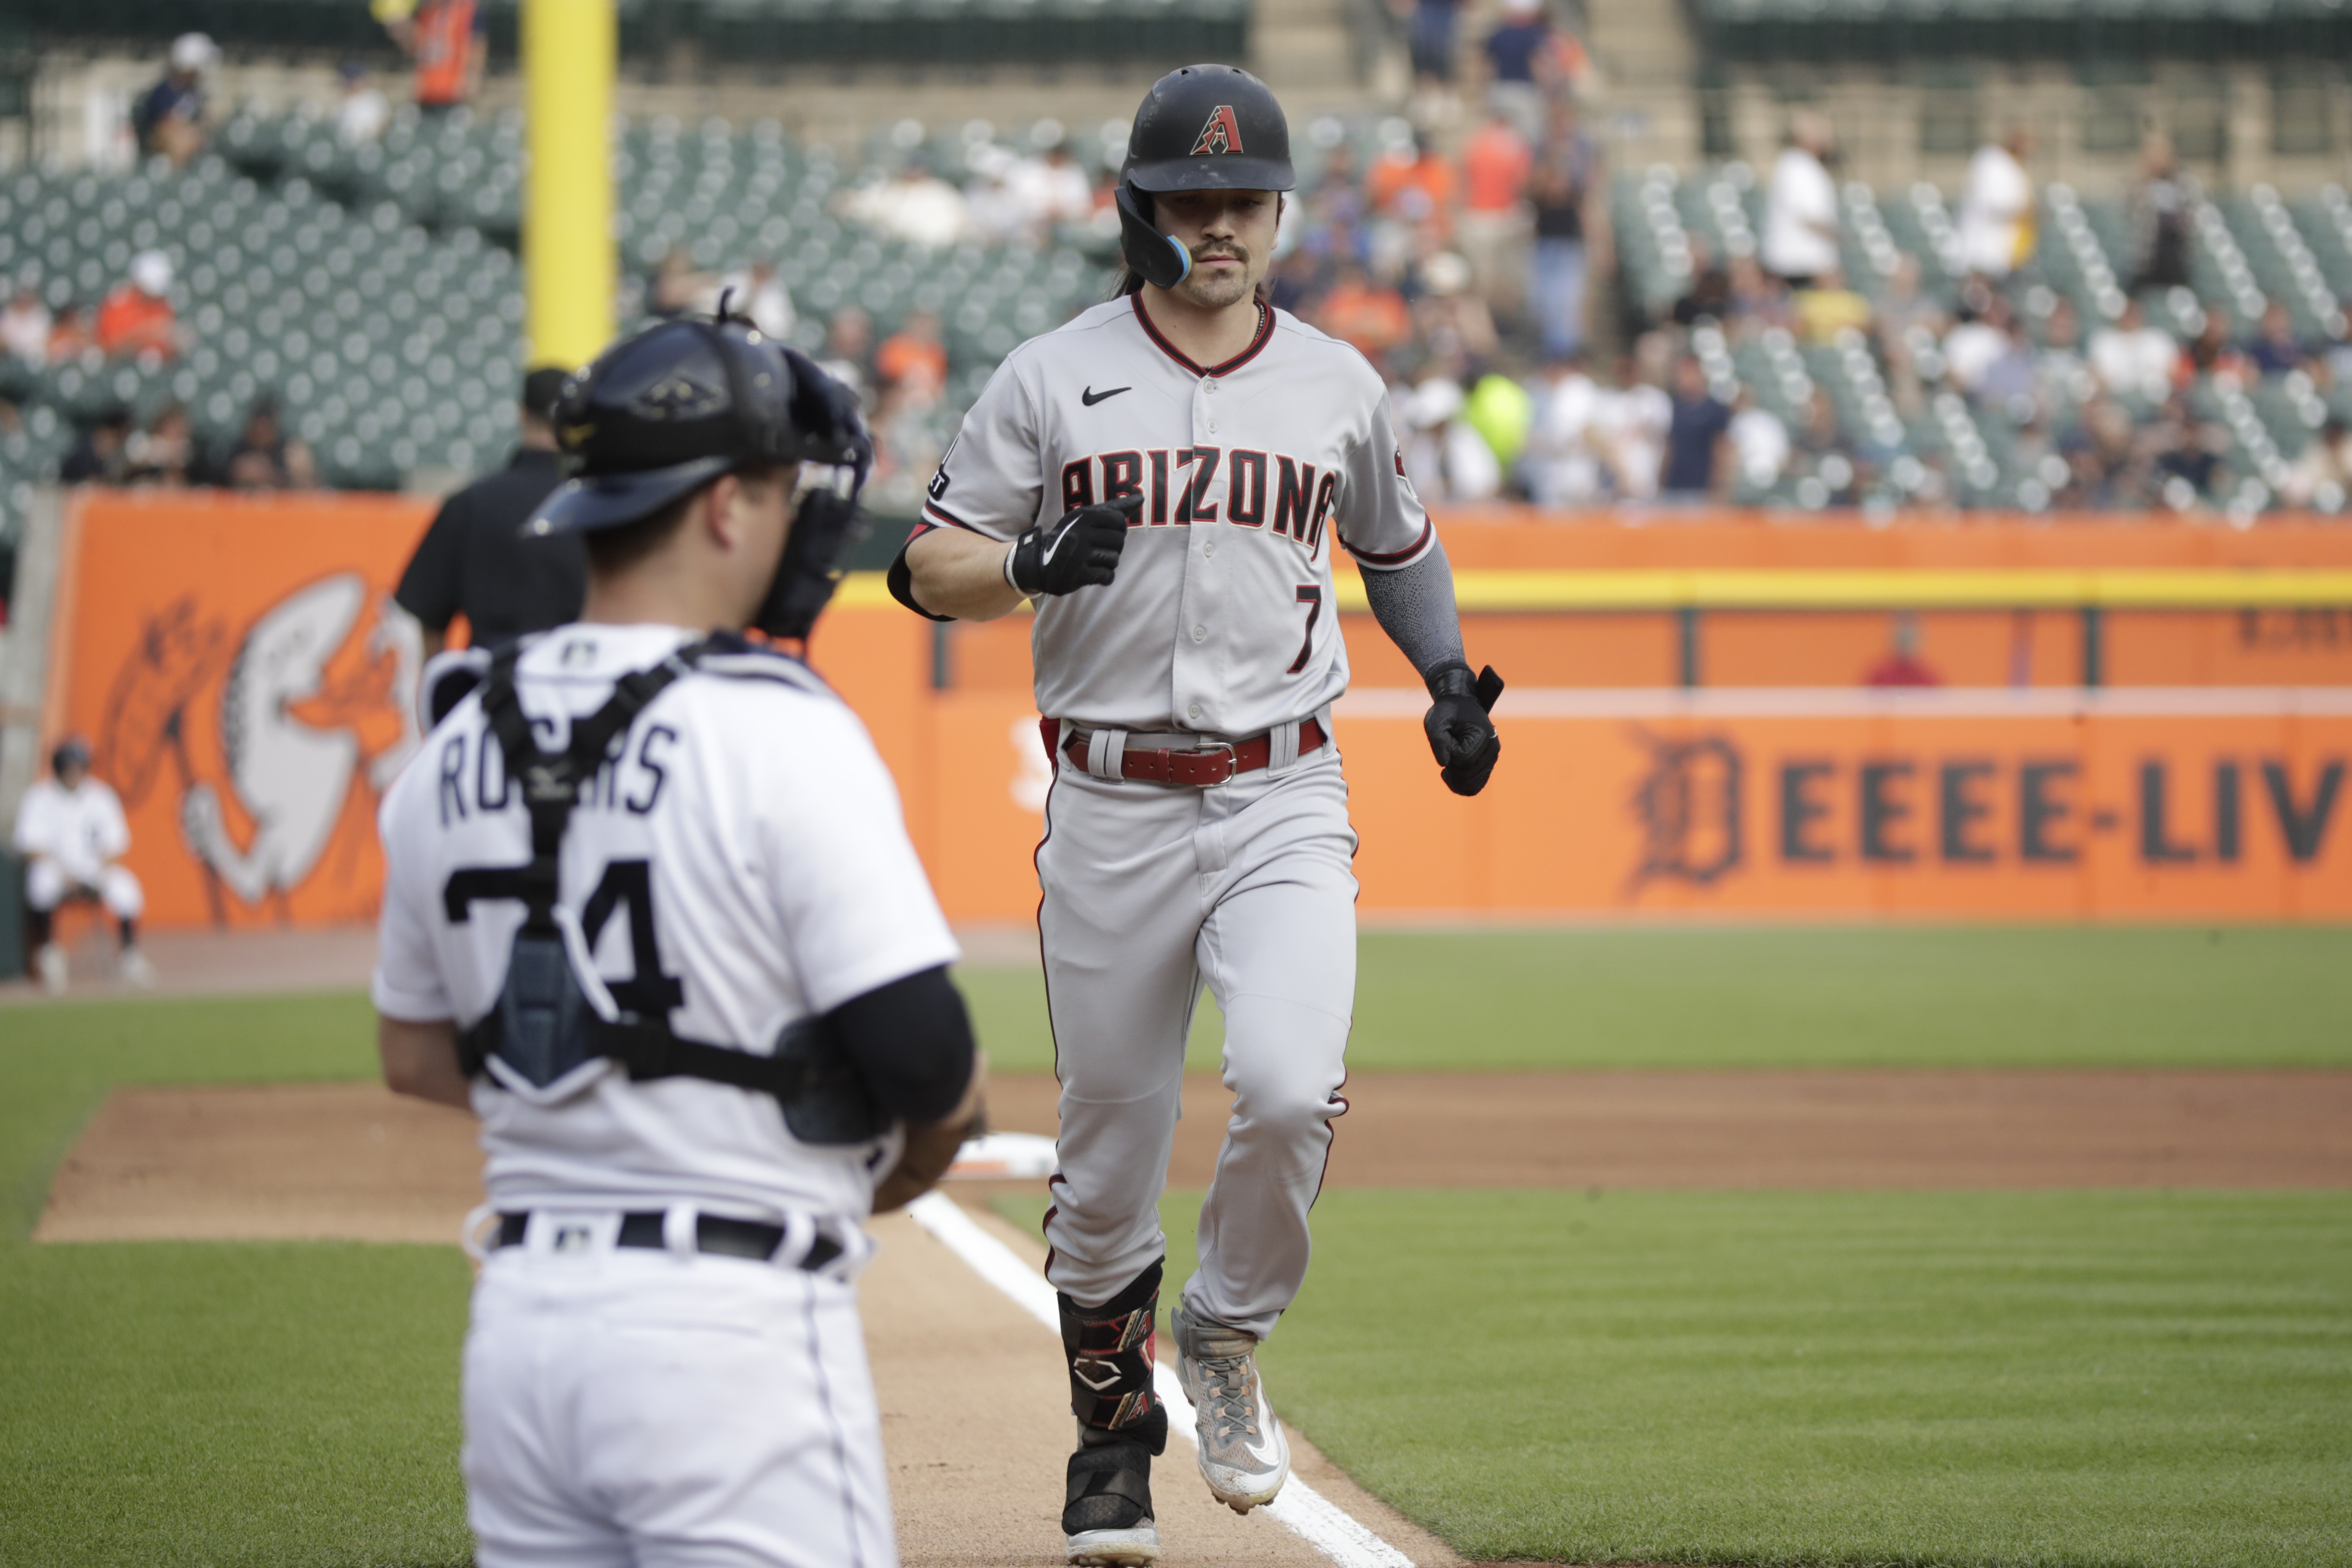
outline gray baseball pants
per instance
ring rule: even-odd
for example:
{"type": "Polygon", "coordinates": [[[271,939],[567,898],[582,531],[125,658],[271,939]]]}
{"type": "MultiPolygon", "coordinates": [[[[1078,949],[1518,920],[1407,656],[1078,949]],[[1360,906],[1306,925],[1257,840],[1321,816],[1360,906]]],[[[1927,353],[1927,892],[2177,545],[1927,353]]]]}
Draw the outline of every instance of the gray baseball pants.
{"type": "Polygon", "coordinates": [[[1204,980],[1226,1016],[1222,1080],[1235,1099],[1198,1229],[1199,1267],[1182,1294],[1196,1315],[1265,1337],[1298,1291],[1309,1261],[1308,1211],[1319,1189],[1341,1099],[1356,964],[1354,848],[1340,761],[1329,742],[1284,769],[1260,769],[1209,789],[1097,778],[1059,756],[1037,863],[1044,894],[1039,919],[1060,1095],[1059,1163],[1045,1226],[1050,1281],[1084,1305],[1107,1302],[1165,1251],[1158,1214],[1180,1109],[1183,1055],[1193,1008],[1204,980]]]}

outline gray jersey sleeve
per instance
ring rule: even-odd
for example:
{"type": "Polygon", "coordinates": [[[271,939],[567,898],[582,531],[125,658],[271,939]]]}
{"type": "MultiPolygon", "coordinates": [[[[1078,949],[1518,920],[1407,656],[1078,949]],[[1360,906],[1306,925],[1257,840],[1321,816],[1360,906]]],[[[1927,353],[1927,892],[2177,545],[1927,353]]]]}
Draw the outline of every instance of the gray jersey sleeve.
{"type": "Polygon", "coordinates": [[[1465,662],[1450,563],[1440,542],[1433,541],[1428,551],[1411,564],[1392,571],[1365,571],[1361,575],[1369,605],[1384,632],[1424,678],[1442,664],[1465,662]]]}
{"type": "Polygon", "coordinates": [[[1020,373],[1018,353],[1003,362],[966,416],[929,485],[922,515],[926,523],[966,529],[1000,541],[1010,541],[1036,523],[1045,491],[1036,405],[1020,373]]]}
{"type": "Polygon", "coordinates": [[[1338,539],[1362,568],[1374,572],[1397,569],[1418,560],[1436,543],[1433,527],[1404,472],[1400,447],[1392,429],[1385,391],[1372,376],[1367,434],[1349,450],[1338,523],[1338,539]]]}

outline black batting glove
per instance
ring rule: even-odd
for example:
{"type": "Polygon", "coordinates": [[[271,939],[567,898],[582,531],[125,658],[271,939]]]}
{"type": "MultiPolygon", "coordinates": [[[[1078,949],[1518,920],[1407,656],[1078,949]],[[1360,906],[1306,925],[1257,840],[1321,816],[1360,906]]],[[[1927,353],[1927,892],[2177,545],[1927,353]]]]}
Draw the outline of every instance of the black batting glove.
{"type": "Polygon", "coordinates": [[[1424,678],[1433,703],[1424,718],[1424,730],[1446,786],[1460,796],[1475,796],[1485,787],[1499,755],[1499,737],[1487,713],[1503,685],[1489,667],[1483,676],[1474,678],[1466,663],[1454,662],[1439,667],[1424,678]]]}
{"type": "Polygon", "coordinates": [[[1041,524],[1019,535],[1006,559],[1005,575],[1010,585],[1025,595],[1061,595],[1087,587],[1111,584],[1124,545],[1129,519],[1142,503],[1140,495],[1115,501],[1076,508],[1051,523],[1041,524]]]}

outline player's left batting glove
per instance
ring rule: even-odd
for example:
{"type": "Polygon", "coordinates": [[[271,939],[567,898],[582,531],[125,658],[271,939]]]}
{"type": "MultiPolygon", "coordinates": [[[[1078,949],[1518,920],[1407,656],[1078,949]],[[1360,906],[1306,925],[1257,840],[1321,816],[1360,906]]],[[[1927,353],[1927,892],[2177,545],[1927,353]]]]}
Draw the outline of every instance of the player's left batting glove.
{"type": "Polygon", "coordinates": [[[1460,796],[1475,796],[1485,787],[1499,754],[1499,737],[1488,713],[1504,685],[1490,665],[1475,679],[1465,662],[1452,662],[1429,672],[1425,682],[1433,700],[1423,725],[1446,786],[1460,796]]]}
{"type": "Polygon", "coordinates": [[[1024,595],[1063,595],[1085,587],[1111,584],[1125,543],[1129,520],[1141,504],[1140,495],[1115,501],[1075,508],[1053,522],[1037,525],[1020,535],[1006,557],[1004,571],[1008,584],[1024,595]]]}

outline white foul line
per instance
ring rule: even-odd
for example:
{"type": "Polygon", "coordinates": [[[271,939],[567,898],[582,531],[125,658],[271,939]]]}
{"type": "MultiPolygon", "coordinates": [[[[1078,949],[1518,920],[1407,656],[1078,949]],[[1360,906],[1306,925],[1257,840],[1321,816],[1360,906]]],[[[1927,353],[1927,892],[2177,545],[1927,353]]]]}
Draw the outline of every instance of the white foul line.
{"type": "MultiPolygon", "coordinates": [[[[946,1194],[933,1191],[909,1205],[907,1211],[912,1219],[1057,1337],[1061,1331],[1055,1289],[1013,1250],[981,1226],[946,1194]]],[[[1412,1560],[1293,1474],[1266,1512],[1342,1568],[1414,1568],[1412,1560]]],[[[1155,1367],[1155,1390],[1169,1409],[1172,1432],[1195,1442],[1194,1412],[1171,1367],[1162,1362],[1155,1367]]]]}

